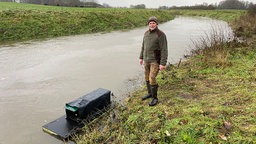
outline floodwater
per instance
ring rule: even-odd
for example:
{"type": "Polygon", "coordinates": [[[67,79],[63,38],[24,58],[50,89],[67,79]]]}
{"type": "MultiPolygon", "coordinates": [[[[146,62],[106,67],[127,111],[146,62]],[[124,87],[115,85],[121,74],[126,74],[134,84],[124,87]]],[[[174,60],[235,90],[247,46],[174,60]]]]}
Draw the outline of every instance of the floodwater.
{"type": "MultiPolygon", "coordinates": [[[[48,40],[17,44],[13,46],[2,46],[0,49],[0,128],[0,144],[60,144],[64,142],[42,131],[42,126],[47,123],[56,119],[65,114],[64,107],[65,103],[69,102],[98,88],[103,88],[111,90],[114,94],[113,100],[122,102],[128,93],[142,85],[143,72],[138,60],[143,35],[147,28],[147,26],[129,31],[119,31],[102,34],[93,34],[56,38],[48,40]]],[[[159,28],[165,32],[168,38],[169,56],[168,61],[171,63],[176,63],[192,48],[191,39],[198,39],[212,30],[213,25],[218,25],[222,31],[232,32],[225,22],[205,18],[195,17],[178,17],[173,20],[159,25],[159,28]]]]}

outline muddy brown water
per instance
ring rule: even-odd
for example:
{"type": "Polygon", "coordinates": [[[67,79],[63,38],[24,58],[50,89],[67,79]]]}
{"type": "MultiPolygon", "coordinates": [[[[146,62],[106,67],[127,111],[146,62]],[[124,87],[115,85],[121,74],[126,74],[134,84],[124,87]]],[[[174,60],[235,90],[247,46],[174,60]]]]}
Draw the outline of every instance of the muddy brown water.
{"type": "MultiPolygon", "coordinates": [[[[65,114],[64,107],[65,103],[75,99],[98,88],[103,88],[111,90],[115,96],[111,99],[121,102],[124,100],[128,93],[141,86],[143,81],[142,75],[143,72],[138,60],[143,34],[148,27],[144,27],[128,31],[119,31],[102,34],[101,33],[57,38],[47,40],[16,44],[12,46],[1,46],[0,51],[0,116],[0,144],[61,144],[63,142],[48,134],[42,131],[42,125],[54,120],[65,114]]],[[[165,32],[168,39],[169,54],[168,61],[171,63],[177,63],[183,56],[187,52],[192,49],[191,39],[198,39],[212,30],[213,25],[221,26],[222,30],[228,33],[232,33],[227,23],[206,18],[194,17],[178,17],[173,20],[159,25],[159,28],[165,32]]]]}

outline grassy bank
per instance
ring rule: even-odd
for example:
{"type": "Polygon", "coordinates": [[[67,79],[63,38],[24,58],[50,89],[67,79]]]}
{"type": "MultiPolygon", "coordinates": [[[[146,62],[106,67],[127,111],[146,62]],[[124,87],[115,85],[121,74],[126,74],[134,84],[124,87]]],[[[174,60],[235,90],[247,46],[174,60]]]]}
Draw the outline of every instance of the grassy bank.
{"type": "Polygon", "coordinates": [[[66,7],[48,6],[27,4],[7,3],[0,3],[0,15],[1,19],[0,24],[0,43],[12,42],[55,37],[62,36],[82,34],[90,33],[103,32],[107,32],[117,30],[131,29],[136,27],[145,26],[147,18],[153,15],[158,17],[161,22],[167,21],[172,19],[175,17],[169,13],[171,11],[149,10],[126,9],[88,8],[76,8],[66,7]]]}
{"type": "Polygon", "coordinates": [[[115,30],[119,30],[132,29],[136,27],[145,26],[147,19],[153,15],[157,17],[161,23],[173,19],[177,15],[200,16],[204,16],[221,19],[233,20],[243,14],[243,11],[231,11],[227,10],[221,11],[210,11],[200,10],[196,11],[180,10],[162,10],[140,9],[124,9],[102,8],[82,8],[50,6],[16,3],[0,2],[0,15],[1,19],[0,24],[0,45],[2,44],[25,41],[29,40],[49,38],[63,36],[102,32],[107,32],[115,30]]]}
{"type": "MultiPolygon", "coordinates": [[[[255,92],[256,84],[256,65],[255,63],[256,59],[255,38],[252,36],[243,38],[250,41],[238,42],[235,40],[231,42],[218,42],[214,40],[211,47],[199,47],[191,53],[191,57],[187,60],[178,64],[169,66],[158,78],[159,84],[159,97],[160,103],[155,107],[148,107],[148,101],[141,101],[141,97],[146,93],[146,88],[137,91],[129,96],[126,105],[122,106],[116,104],[114,109],[105,114],[100,118],[95,120],[87,125],[84,129],[85,133],[73,137],[77,144],[100,143],[122,143],[126,144],[135,143],[178,143],[176,144],[185,143],[194,144],[199,143],[203,144],[208,143],[236,143],[251,144],[256,143],[256,121],[255,117],[256,113],[256,90],[255,92]]],[[[250,21],[242,16],[241,19],[237,19],[232,25],[236,27],[242,27],[240,25],[250,21]]],[[[243,25],[243,29],[250,30],[249,25],[243,25]]]]}
{"type": "Polygon", "coordinates": [[[197,16],[208,17],[217,19],[229,22],[234,21],[234,20],[239,18],[242,15],[246,14],[246,11],[238,10],[178,10],[180,11],[175,11],[176,13],[180,15],[193,16],[197,16]]]}

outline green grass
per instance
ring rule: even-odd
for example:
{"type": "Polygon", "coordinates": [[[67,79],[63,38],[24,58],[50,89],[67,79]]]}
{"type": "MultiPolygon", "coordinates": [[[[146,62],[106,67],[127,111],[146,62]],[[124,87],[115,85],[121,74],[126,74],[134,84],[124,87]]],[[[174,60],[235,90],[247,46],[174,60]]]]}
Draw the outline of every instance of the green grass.
{"type": "Polygon", "coordinates": [[[170,144],[168,143],[178,144],[182,143],[193,144],[217,143],[222,144],[236,143],[241,144],[252,144],[256,142],[256,127],[255,123],[256,95],[256,73],[256,53],[255,44],[249,42],[239,43],[234,41],[230,42],[222,42],[213,44],[211,48],[199,49],[200,52],[192,51],[192,56],[179,64],[171,65],[157,77],[159,84],[159,97],[160,103],[154,107],[148,107],[149,100],[141,101],[141,97],[147,93],[146,86],[133,93],[128,97],[124,106],[116,103],[115,109],[111,110],[103,115],[104,118],[97,119],[87,125],[84,129],[85,133],[78,135],[72,138],[79,144],[98,143],[122,143],[126,144],[137,143],[151,143],[170,144]]]}
{"type": "Polygon", "coordinates": [[[246,11],[242,10],[181,10],[183,11],[178,11],[176,12],[182,14],[180,15],[194,16],[198,16],[214,18],[221,20],[223,20],[229,22],[236,20],[234,19],[239,19],[240,16],[246,14],[246,11]]]}
{"type": "MultiPolygon", "coordinates": [[[[209,63],[202,64],[202,59],[199,57],[193,57],[186,61],[182,62],[179,66],[174,65],[167,70],[158,77],[159,85],[159,97],[160,103],[155,107],[148,107],[148,101],[141,101],[141,97],[146,93],[146,88],[141,89],[130,95],[124,107],[117,105],[115,109],[105,114],[103,119],[98,119],[85,127],[85,133],[75,138],[77,144],[94,143],[123,143],[127,144],[134,143],[187,143],[191,144],[198,143],[246,143],[251,144],[256,142],[256,127],[255,123],[256,95],[255,87],[256,75],[255,73],[256,67],[255,63],[256,59],[256,49],[251,47],[232,47],[232,51],[228,59],[232,65],[228,67],[217,67],[209,63]]],[[[210,58],[214,62],[214,57],[210,58]]]]}
{"type": "Polygon", "coordinates": [[[170,11],[158,10],[148,10],[130,9],[90,8],[77,8],[67,7],[49,6],[28,4],[6,3],[0,3],[0,15],[1,19],[0,24],[0,43],[32,40],[33,39],[38,39],[72,35],[85,34],[89,33],[106,32],[117,30],[131,29],[136,27],[145,26],[147,20],[150,16],[154,15],[158,18],[160,22],[164,22],[170,20],[174,18],[174,16],[170,14],[170,11]]]}
{"type": "Polygon", "coordinates": [[[228,11],[230,10],[219,11],[211,10],[213,11],[199,10],[195,11],[181,10],[170,10],[138,9],[104,8],[89,8],[69,7],[51,6],[30,4],[16,3],[0,2],[0,15],[1,19],[0,24],[0,44],[13,43],[37,39],[41,39],[64,36],[73,35],[103,32],[109,32],[115,30],[119,30],[132,29],[138,27],[145,26],[148,18],[153,15],[159,19],[160,23],[168,21],[172,19],[177,15],[200,16],[205,16],[229,21],[235,19],[244,13],[244,11],[228,11]]]}

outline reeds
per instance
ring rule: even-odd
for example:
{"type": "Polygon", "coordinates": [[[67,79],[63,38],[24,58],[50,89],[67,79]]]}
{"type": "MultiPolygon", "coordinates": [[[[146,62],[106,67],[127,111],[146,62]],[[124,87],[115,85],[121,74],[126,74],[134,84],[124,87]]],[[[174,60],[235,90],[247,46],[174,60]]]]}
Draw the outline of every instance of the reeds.
{"type": "Polygon", "coordinates": [[[241,16],[241,18],[236,20],[233,24],[232,22],[232,28],[233,26],[234,30],[238,37],[248,38],[252,38],[256,33],[256,14],[254,13],[248,13],[248,14],[241,16]]]}

